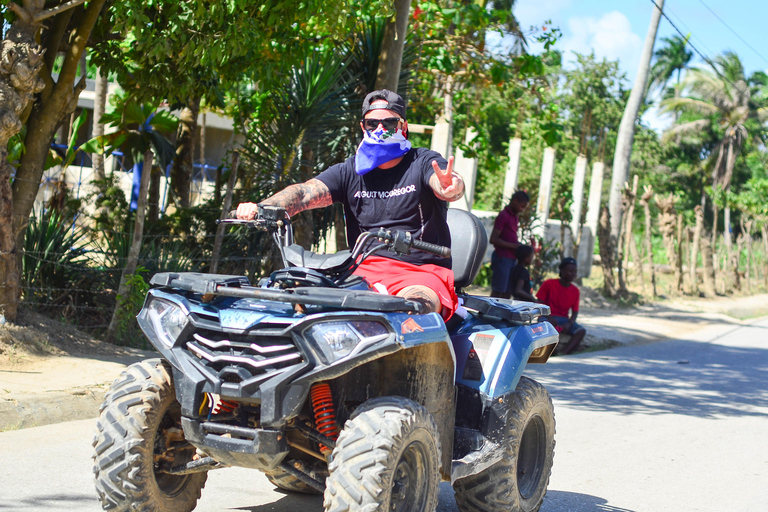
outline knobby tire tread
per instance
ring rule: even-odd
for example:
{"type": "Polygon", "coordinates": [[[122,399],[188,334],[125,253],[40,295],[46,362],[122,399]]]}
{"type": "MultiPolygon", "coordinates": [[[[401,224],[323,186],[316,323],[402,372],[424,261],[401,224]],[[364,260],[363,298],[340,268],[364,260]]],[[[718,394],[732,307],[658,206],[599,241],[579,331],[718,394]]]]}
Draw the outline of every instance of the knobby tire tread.
{"type": "Polygon", "coordinates": [[[549,481],[554,453],[554,437],[555,429],[553,405],[549,394],[544,386],[533,380],[522,376],[513,396],[514,404],[510,411],[506,427],[505,453],[502,460],[479,473],[459,480],[454,483],[455,497],[460,512],[537,512],[541,507],[549,481]],[[517,448],[530,415],[535,410],[543,419],[552,446],[547,449],[545,466],[535,494],[527,500],[523,500],[519,493],[516,474],[517,466],[517,448]]]}
{"type": "Polygon", "coordinates": [[[370,400],[358,408],[346,423],[338,439],[329,465],[330,475],[326,481],[326,490],[324,496],[325,512],[388,512],[387,486],[391,486],[392,470],[405,446],[402,441],[412,437],[417,430],[426,430],[434,443],[434,449],[429,455],[433,474],[429,479],[426,512],[434,511],[437,505],[439,484],[440,448],[435,420],[424,407],[410,400],[399,397],[383,397],[370,400]]]}
{"type": "Polygon", "coordinates": [[[100,408],[100,415],[97,421],[97,431],[92,442],[95,484],[103,509],[115,512],[188,512],[194,509],[207,479],[207,473],[190,474],[185,488],[169,501],[158,497],[160,492],[153,476],[149,474],[144,459],[152,456],[157,423],[161,421],[169,403],[176,401],[170,369],[161,359],[149,359],[134,364],[125,369],[110,387],[100,408]]]}

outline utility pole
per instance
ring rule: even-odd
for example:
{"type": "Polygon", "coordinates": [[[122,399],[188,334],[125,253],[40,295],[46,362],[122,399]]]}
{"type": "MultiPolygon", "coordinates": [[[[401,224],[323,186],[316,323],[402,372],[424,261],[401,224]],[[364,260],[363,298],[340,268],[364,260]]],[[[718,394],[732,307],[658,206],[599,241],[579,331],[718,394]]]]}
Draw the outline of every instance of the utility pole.
{"type": "Polygon", "coordinates": [[[616,246],[620,232],[622,210],[622,190],[628,179],[631,155],[634,137],[635,123],[641,106],[645,97],[651,58],[664,3],[664,0],[656,0],[638,69],[636,79],[622,117],[618,133],[615,151],[609,201],[610,220],[611,224],[610,229],[612,245],[616,246]]]}

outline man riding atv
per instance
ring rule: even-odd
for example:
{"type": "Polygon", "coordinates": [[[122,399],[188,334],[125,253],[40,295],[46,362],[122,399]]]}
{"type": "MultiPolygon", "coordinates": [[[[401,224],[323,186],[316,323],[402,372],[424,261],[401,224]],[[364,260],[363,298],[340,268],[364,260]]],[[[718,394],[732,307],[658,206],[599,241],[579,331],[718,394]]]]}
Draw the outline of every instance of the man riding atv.
{"type": "Polygon", "coordinates": [[[114,512],[190,512],[195,508],[210,471],[233,466],[261,470],[274,485],[290,492],[322,493],[325,512],[434,512],[438,504],[440,482],[451,482],[460,512],[537,512],[543,503],[553,462],[555,425],[553,404],[545,387],[522,374],[528,363],[545,363],[559,340],[554,326],[537,320],[550,314],[549,306],[469,295],[465,290],[479,273],[487,245],[486,228],[470,212],[447,208],[446,201],[461,198],[465,185],[439,153],[409,146],[403,99],[387,90],[369,94],[363,107],[364,140],[355,156],[302,184],[291,186],[260,204],[239,204],[236,218],[221,222],[266,231],[275,241],[285,265],[254,285],[243,275],[165,272],[155,274],[137,322],[159,357],[132,364],[116,379],[105,396],[92,445],[96,489],[104,509],[114,512]],[[290,216],[305,209],[330,205],[334,200],[345,204],[350,251],[319,255],[294,243],[290,216]],[[463,310],[446,323],[460,302],[463,310]]]}
{"type": "MultiPolygon", "coordinates": [[[[335,201],[344,204],[349,247],[353,246],[360,233],[381,228],[407,231],[416,239],[447,247],[451,246],[450,234],[446,220],[447,203],[462,198],[465,189],[462,177],[453,171],[453,156],[446,161],[439,153],[423,148],[412,148],[408,135],[405,101],[400,95],[385,89],[369,93],[363,101],[361,127],[364,137],[355,155],[343,162],[332,166],[318,176],[303,183],[292,185],[265,200],[260,204],[284,207],[290,217],[305,210],[329,206],[335,201]]],[[[367,258],[354,273],[364,277],[378,290],[422,303],[426,308],[425,312],[439,312],[446,321],[455,311],[458,305],[450,259],[419,251],[413,254],[401,256],[391,252],[367,258]]],[[[251,221],[257,213],[256,203],[241,203],[237,209],[237,218],[251,221]]]]}

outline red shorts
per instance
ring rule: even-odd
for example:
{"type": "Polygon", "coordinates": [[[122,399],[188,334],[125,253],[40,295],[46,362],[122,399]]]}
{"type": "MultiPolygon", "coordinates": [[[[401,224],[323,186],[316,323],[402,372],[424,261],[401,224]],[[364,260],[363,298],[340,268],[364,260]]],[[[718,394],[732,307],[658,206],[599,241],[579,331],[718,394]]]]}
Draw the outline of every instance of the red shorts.
{"type": "Polygon", "coordinates": [[[416,265],[389,258],[374,255],[366,258],[353,274],[364,277],[371,285],[379,284],[384,286],[388,294],[395,295],[406,287],[414,285],[424,285],[437,293],[441,303],[448,312],[444,316],[445,321],[451,317],[458,307],[458,298],[455,292],[454,275],[450,269],[431,264],[416,265]]]}

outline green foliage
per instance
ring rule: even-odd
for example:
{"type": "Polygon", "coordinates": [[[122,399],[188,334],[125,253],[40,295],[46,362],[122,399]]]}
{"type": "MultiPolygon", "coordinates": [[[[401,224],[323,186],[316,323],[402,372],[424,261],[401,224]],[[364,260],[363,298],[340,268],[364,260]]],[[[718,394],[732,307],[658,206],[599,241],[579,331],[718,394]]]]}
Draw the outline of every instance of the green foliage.
{"type": "Polygon", "coordinates": [[[670,38],[665,37],[660,40],[664,43],[654,52],[655,61],[650,72],[650,80],[651,88],[664,89],[674,74],[677,74],[676,81],[679,85],[682,71],[687,69],[689,63],[693,57],[693,51],[687,49],[688,42],[690,38],[690,33],[685,38],[675,35],[670,38]]]}
{"type": "Polygon", "coordinates": [[[559,264],[562,248],[559,242],[544,239],[540,237],[531,237],[529,242],[534,248],[534,258],[529,270],[534,289],[538,288],[545,279],[548,273],[556,272],[559,264]]]}
{"type": "Polygon", "coordinates": [[[22,261],[22,286],[25,291],[25,299],[39,303],[53,303],[67,295],[67,289],[79,280],[78,275],[87,271],[86,251],[84,247],[85,239],[83,231],[72,223],[66,221],[56,210],[48,210],[39,215],[34,215],[28,224],[22,261]]]}
{"type": "Polygon", "coordinates": [[[127,291],[126,296],[118,296],[117,300],[121,307],[117,311],[116,327],[114,337],[116,344],[144,349],[150,348],[136,320],[136,316],[142,308],[145,297],[149,289],[149,285],[142,276],[142,273],[146,273],[147,269],[138,266],[136,273],[126,277],[127,291]]]}
{"type": "Polygon", "coordinates": [[[330,42],[344,37],[355,23],[361,10],[367,9],[385,15],[391,12],[390,3],[382,0],[363,2],[324,2],[316,0],[285,1],[279,0],[229,0],[225,2],[161,0],[125,0],[111,3],[102,25],[94,36],[93,60],[117,75],[119,83],[142,103],[166,99],[172,104],[185,101],[191,97],[203,97],[208,104],[221,106],[222,85],[229,86],[244,78],[268,82],[288,71],[308,50],[322,41],[330,42]]]}
{"type": "Polygon", "coordinates": [[[491,287],[492,279],[492,272],[490,263],[486,263],[481,266],[475,279],[472,284],[474,286],[491,287]]]}
{"type": "Polygon", "coordinates": [[[155,155],[156,163],[164,169],[174,158],[174,147],[167,136],[175,131],[178,125],[178,119],[167,111],[158,109],[157,105],[141,104],[125,94],[116,94],[112,99],[113,108],[104,114],[101,121],[107,125],[117,129],[103,136],[93,138],[82,145],[80,149],[92,153],[108,154],[116,150],[122,150],[125,155],[129,155],[133,163],[143,162],[145,152],[152,148],[155,155]]]}

